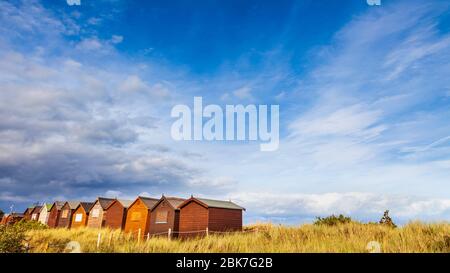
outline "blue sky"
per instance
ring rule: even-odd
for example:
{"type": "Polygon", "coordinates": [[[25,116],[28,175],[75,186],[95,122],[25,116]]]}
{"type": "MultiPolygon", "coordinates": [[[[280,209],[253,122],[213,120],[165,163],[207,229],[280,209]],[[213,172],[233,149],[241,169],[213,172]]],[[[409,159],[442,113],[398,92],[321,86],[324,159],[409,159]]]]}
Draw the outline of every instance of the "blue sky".
{"type": "Polygon", "coordinates": [[[36,201],[76,199],[90,200],[98,196],[133,198],[138,194],[157,196],[163,194],[185,196],[193,195],[233,200],[247,208],[246,222],[267,221],[295,224],[333,213],[344,213],[361,220],[377,220],[387,208],[399,222],[414,220],[450,220],[450,65],[450,7],[448,1],[382,1],[382,6],[370,6],[363,0],[341,1],[167,1],[81,0],[80,5],[70,5],[65,1],[39,1],[25,0],[0,2],[0,207],[7,211],[12,203],[19,210],[36,201]],[[210,142],[175,142],[170,136],[170,108],[179,103],[192,105],[194,96],[202,96],[206,104],[280,104],[280,148],[275,152],[260,152],[258,143],[210,142]]]}

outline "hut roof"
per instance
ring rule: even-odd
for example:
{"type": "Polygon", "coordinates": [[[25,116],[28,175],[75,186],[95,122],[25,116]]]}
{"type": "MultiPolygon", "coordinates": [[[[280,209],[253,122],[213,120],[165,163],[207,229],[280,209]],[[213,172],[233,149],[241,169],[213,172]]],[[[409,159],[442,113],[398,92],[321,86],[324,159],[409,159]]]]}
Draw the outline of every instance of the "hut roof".
{"type": "Polygon", "coordinates": [[[103,208],[101,209],[105,209],[112,203],[117,199],[106,198],[102,197],[98,197],[97,201],[99,202],[101,207],[103,208]]]}
{"type": "Polygon", "coordinates": [[[115,202],[119,202],[124,208],[128,208],[131,204],[133,204],[135,200],[134,201],[132,200],[114,199],[116,200],[112,200],[114,201],[112,202],[105,208],[106,210],[110,208],[108,207],[111,207],[115,202]]]}
{"type": "Polygon", "coordinates": [[[199,198],[191,197],[191,198],[185,201],[181,204],[180,203],[179,208],[183,207],[191,201],[197,202],[206,207],[216,208],[233,209],[241,210],[245,210],[246,209],[230,201],[215,200],[213,199],[199,198]]]}
{"type": "Polygon", "coordinates": [[[121,203],[123,207],[128,208],[133,202],[133,200],[128,200],[118,199],[120,200],[116,200],[121,203]]]}
{"type": "Polygon", "coordinates": [[[55,201],[52,206],[56,206],[57,210],[61,210],[61,209],[64,205],[66,202],[62,201],[55,201]]]}
{"type": "Polygon", "coordinates": [[[237,209],[244,210],[246,209],[230,201],[215,200],[211,199],[199,198],[195,198],[202,202],[206,204],[209,207],[220,208],[233,209],[237,209]]]}
{"type": "Polygon", "coordinates": [[[93,202],[80,202],[79,206],[83,207],[83,208],[87,214],[88,213],[89,213],[94,204],[93,202]]]}
{"type": "Polygon", "coordinates": [[[145,204],[148,209],[154,208],[152,207],[160,200],[155,198],[145,197],[139,196],[138,199],[139,199],[145,204]]]}
{"type": "Polygon", "coordinates": [[[27,209],[24,211],[24,214],[31,213],[33,211],[34,207],[33,205],[32,207],[25,208],[27,209]]]}
{"type": "Polygon", "coordinates": [[[65,202],[68,203],[70,209],[76,209],[80,203],[80,201],[69,201],[65,202]]]}
{"type": "Polygon", "coordinates": [[[181,205],[185,200],[186,199],[175,197],[170,197],[162,196],[162,198],[153,206],[152,210],[156,208],[163,200],[167,200],[170,205],[175,209],[178,209],[179,205],[181,205]]]}
{"type": "Polygon", "coordinates": [[[36,212],[34,211],[39,212],[40,212],[40,211],[42,207],[41,205],[37,205],[37,207],[36,205],[32,211],[32,212],[36,212]]]}

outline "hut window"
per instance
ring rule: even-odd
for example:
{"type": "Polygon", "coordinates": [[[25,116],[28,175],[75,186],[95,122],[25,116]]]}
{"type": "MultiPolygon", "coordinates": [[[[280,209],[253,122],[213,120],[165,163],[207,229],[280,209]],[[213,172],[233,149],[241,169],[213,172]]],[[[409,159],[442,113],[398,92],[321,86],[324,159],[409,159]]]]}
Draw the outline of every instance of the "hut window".
{"type": "Polygon", "coordinates": [[[156,223],[167,223],[168,217],[168,211],[157,211],[156,218],[156,223]]]}
{"type": "Polygon", "coordinates": [[[67,218],[68,216],[68,210],[63,210],[61,217],[63,218],[67,218]]]}
{"type": "Polygon", "coordinates": [[[32,220],[36,220],[37,218],[37,214],[32,214],[32,220]]]}
{"type": "Polygon", "coordinates": [[[75,215],[75,222],[81,222],[83,217],[84,216],[80,213],[79,213],[75,215]]]}
{"type": "Polygon", "coordinates": [[[132,212],[131,217],[131,221],[139,221],[141,217],[141,213],[139,212],[132,212]]]}
{"type": "Polygon", "coordinates": [[[99,209],[94,209],[92,212],[92,217],[97,218],[99,217],[99,209]]]}

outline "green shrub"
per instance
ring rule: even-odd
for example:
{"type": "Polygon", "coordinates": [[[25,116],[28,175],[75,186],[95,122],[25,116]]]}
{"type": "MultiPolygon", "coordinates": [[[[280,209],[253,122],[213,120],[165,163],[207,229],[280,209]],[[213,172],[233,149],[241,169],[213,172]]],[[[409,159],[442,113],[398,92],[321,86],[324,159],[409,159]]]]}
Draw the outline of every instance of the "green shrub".
{"type": "Polygon", "coordinates": [[[23,219],[18,222],[14,224],[15,227],[21,229],[25,231],[32,230],[39,230],[46,229],[49,227],[37,221],[31,220],[27,220],[23,219]]]}
{"type": "Polygon", "coordinates": [[[25,250],[23,243],[25,239],[25,231],[21,228],[14,225],[0,225],[0,253],[17,253],[24,252],[25,250]]]}
{"type": "Polygon", "coordinates": [[[341,214],[339,216],[335,216],[334,214],[332,215],[324,218],[320,217],[317,217],[315,222],[314,220],[314,225],[321,225],[334,226],[340,224],[352,223],[352,219],[341,214]]]}

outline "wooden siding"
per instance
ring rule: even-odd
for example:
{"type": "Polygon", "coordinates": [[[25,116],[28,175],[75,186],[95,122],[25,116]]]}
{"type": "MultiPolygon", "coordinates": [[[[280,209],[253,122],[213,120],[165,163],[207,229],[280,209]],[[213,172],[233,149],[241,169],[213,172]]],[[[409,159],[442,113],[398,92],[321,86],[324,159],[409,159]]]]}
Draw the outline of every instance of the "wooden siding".
{"type": "Polygon", "coordinates": [[[242,231],[242,210],[229,209],[217,208],[209,208],[208,226],[210,231],[242,231]]]}
{"type": "Polygon", "coordinates": [[[54,228],[57,227],[59,215],[60,210],[58,210],[56,205],[53,205],[51,209],[48,216],[48,225],[50,228],[54,228]]]}
{"type": "Polygon", "coordinates": [[[71,226],[71,221],[72,211],[69,206],[67,202],[61,209],[59,212],[59,215],[57,223],[57,227],[60,228],[70,228],[71,226]]]}
{"type": "Polygon", "coordinates": [[[24,219],[27,220],[31,220],[31,213],[33,210],[33,208],[27,208],[25,212],[24,213],[24,219]]]}
{"type": "Polygon", "coordinates": [[[150,217],[150,234],[155,234],[159,233],[168,232],[169,227],[173,231],[179,231],[179,212],[172,207],[167,200],[162,200],[152,211],[150,217]],[[163,219],[158,219],[158,216],[165,216],[165,221],[160,221],[163,219]]]}
{"type": "Polygon", "coordinates": [[[85,211],[81,205],[72,213],[71,228],[85,227],[87,225],[88,215],[85,211]],[[79,216],[80,215],[82,216],[79,216]]]}
{"type": "MultiPolygon", "coordinates": [[[[208,226],[208,209],[195,202],[190,202],[184,206],[180,209],[179,218],[179,231],[182,232],[194,231],[205,230],[208,226]]],[[[195,234],[185,234],[181,233],[179,237],[189,237],[197,235],[204,235],[201,233],[195,234]]]]}
{"type": "Polygon", "coordinates": [[[40,212],[38,221],[45,225],[49,224],[48,223],[48,221],[49,213],[45,204],[42,207],[41,211],[40,212]]]}
{"type": "Polygon", "coordinates": [[[105,219],[105,227],[108,227],[114,229],[122,229],[125,227],[125,223],[127,212],[126,207],[125,209],[119,201],[114,201],[114,203],[109,206],[104,215],[105,219]]]}
{"type": "Polygon", "coordinates": [[[92,208],[90,212],[88,217],[87,226],[93,228],[100,228],[104,226],[104,211],[102,207],[101,206],[99,201],[96,201],[95,205],[92,208]]]}
{"type": "Polygon", "coordinates": [[[124,232],[132,233],[137,236],[139,228],[141,231],[141,236],[146,235],[149,231],[150,215],[150,211],[143,202],[139,198],[128,208],[124,232]]]}

